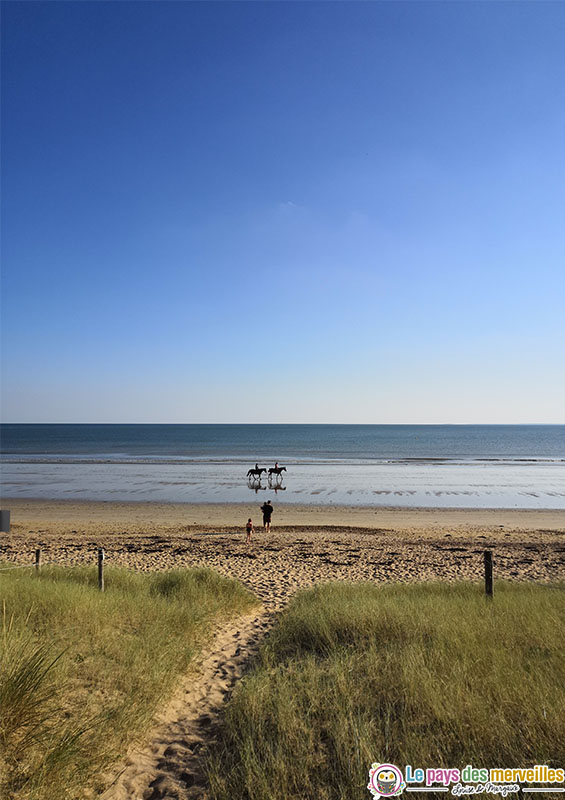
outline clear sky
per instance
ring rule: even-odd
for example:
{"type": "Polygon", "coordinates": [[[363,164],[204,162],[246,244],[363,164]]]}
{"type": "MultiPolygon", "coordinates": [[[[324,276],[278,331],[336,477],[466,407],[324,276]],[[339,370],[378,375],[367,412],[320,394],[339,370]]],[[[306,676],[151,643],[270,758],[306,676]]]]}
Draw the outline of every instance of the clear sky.
{"type": "Polygon", "coordinates": [[[2,4],[3,419],[16,422],[317,422],[412,423],[565,422],[565,2],[419,2],[8,2],[2,4]]]}

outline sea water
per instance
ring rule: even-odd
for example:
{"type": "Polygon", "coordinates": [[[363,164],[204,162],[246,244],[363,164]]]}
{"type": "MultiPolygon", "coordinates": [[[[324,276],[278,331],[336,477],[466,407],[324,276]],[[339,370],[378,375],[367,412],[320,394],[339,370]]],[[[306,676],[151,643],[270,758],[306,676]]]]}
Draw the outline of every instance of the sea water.
{"type": "Polygon", "coordinates": [[[179,502],[248,502],[255,495],[293,503],[331,505],[565,509],[565,425],[119,425],[36,425],[6,424],[1,427],[2,497],[25,498],[179,502]],[[247,480],[247,470],[256,463],[269,468],[276,462],[287,467],[280,480],[247,480]]]}

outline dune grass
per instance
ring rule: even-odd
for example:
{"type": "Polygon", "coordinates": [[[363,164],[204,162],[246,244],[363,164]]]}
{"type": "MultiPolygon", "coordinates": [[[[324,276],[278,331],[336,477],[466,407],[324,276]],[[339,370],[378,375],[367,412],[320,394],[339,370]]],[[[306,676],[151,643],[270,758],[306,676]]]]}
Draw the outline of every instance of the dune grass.
{"type": "Polygon", "coordinates": [[[425,767],[514,767],[539,764],[563,766],[565,742],[565,594],[564,587],[497,584],[494,602],[487,601],[479,587],[471,584],[382,586],[338,583],[324,585],[297,595],[264,645],[256,668],[240,684],[229,705],[223,740],[209,767],[213,800],[310,800],[356,800],[367,795],[368,769],[373,761],[425,767]]]}
{"type": "Polygon", "coordinates": [[[0,573],[0,797],[6,800],[57,800],[84,797],[84,789],[89,786],[93,795],[103,787],[99,774],[127,749],[128,743],[149,724],[158,706],[165,700],[218,619],[248,610],[257,601],[240,584],[203,569],[158,573],[140,573],[107,567],[105,593],[98,592],[96,568],[43,567],[38,576],[22,569],[0,573]]]}

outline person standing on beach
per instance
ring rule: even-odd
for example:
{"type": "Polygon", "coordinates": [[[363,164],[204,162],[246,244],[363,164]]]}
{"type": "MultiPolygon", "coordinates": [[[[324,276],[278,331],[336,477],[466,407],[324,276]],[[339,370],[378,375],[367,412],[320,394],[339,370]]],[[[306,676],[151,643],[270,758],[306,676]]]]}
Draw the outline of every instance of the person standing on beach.
{"type": "Polygon", "coordinates": [[[273,512],[273,507],[269,499],[261,508],[263,515],[263,521],[264,527],[266,532],[270,532],[271,526],[271,516],[273,512]]]}
{"type": "Polygon", "coordinates": [[[254,532],[254,528],[253,523],[251,518],[249,518],[246,525],[246,544],[250,543],[252,533],[254,532]]]}

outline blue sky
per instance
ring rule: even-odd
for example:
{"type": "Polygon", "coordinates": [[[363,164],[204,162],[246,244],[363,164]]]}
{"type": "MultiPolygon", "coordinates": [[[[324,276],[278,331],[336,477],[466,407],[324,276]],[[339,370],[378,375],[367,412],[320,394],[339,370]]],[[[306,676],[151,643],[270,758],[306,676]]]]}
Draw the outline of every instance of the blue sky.
{"type": "Polygon", "coordinates": [[[206,2],[3,2],[2,91],[2,276],[3,420],[26,422],[272,422],[459,423],[565,422],[565,4],[538,2],[424,2],[206,2]]]}

